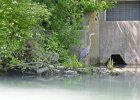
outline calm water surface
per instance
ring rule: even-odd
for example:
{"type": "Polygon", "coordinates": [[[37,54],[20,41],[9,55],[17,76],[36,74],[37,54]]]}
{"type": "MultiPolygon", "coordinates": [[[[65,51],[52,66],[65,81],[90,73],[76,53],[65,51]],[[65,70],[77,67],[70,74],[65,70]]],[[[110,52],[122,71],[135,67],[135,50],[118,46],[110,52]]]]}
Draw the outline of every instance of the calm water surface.
{"type": "Polygon", "coordinates": [[[130,74],[132,75],[120,75],[116,76],[100,75],[89,75],[72,77],[56,76],[48,78],[46,78],[31,76],[25,77],[27,76],[21,77],[0,77],[0,100],[140,100],[140,75],[135,75],[130,74]]]}

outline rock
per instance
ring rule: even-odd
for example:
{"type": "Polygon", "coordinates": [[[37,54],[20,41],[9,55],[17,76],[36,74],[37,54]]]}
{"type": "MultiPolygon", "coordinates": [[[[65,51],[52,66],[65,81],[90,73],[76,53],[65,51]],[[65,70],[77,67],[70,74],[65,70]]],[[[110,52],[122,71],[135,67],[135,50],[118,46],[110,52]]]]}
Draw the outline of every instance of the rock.
{"type": "Polygon", "coordinates": [[[134,68],[125,68],[126,71],[129,72],[133,73],[138,72],[139,74],[140,71],[138,69],[134,68]]]}
{"type": "Polygon", "coordinates": [[[77,71],[70,70],[66,70],[62,73],[70,75],[74,75],[78,74],[77,71]]]}
{"type": "Polygon", "coordinates": [[[65,69],[65,66],[57,66],[56,68],[61,70],[65,69]]]}
{"type": "Polygon", "coordinates": [[[100,68],[99,71],[99,73],[104,74],[108,74],[109,72],[110,71],[106,68],[100,68]]]}
{"type": "Polygon", "coordinates": [[[56,68],[52,65],[49,65],[47,66],[51,69],[52,69],[56,68]]]}
{"type": "Polygon", "coordinates": [[[61,72],[61,70],[55,69],[53,69],[53,72],[56,74],[60,74],[61,72]]]}
{"type": "Polygon", "coordinates": [[[119,68],[118,68],[114,68],[113,71],[119,73],[127,72],[123,69],[119,68]]]}
{"type": "Polygon", "coordinates": [[[98,67],[93,67],[92,72],[93,73],[99,73],[100,72],[100,68],[98,67]]]}
{"type": "Polygon", "coordinates": [[[57,53],[53,53],[55,54],[52,54],[51,58],[51,62],[54,63],[58,62],[59,58],[59,54],[57,53]]]}
{"type": "Polygon", "coordinates": [[[117,73],[129,73],[127,72],[131,73],[135,73],[136,71],[136,69],[134,68],[114,68],[113,71],[117,73]]]}
{"type": "Polygon", "coordinates": [[[78,67],[77,72],[81,74],[85,74],[90,73],[90,70],[87,68],[79,68],[78,67]]]}
{"type": "Polygon", "coordinates": [[[48,67],[41,67],[43,68],[38,68],[37,70],[37,74],[41,74],[50,70],[49,69],[48,67]]]}
{"type": "Polygon", "coordinates": [[[57,63],[59,59],[59,54],[58,53],[48,52],[47,55],[48,60],[49,59],[51,63],[57,63]]]}

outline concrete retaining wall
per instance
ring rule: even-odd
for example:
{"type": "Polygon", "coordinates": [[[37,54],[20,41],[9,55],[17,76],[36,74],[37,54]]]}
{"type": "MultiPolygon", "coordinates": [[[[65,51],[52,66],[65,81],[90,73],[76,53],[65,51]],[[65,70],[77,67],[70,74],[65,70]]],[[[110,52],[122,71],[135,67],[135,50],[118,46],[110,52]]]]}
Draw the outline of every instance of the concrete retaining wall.
{"type": "MultiPolygon", "coordinates": [[[[140,21],[106,21],[106,13],[104,12],[105,13],[101,13],[100,17],[99,28],[99,49],[100,59],[100,63],[105,63],[112,54],[120,54],[120,55],[126,63],[127,64],[140,64],[140,21]]],[[[138,0],[116,0],[119,1],[140,1],[138,0]]]]}
{"type": "Polygon", "coordinates": [[[101,21],[100,23],[99,34],[100,32],[99,38],[100,44],[100,63],[105,63],[107,61],[111,54],[120,54],[122,58],[123,58],[127,65],[128,64],[140,64],[140,22],[138,21],[101,21]]]}
{"type": "Polygon", "coordinates": [[[87,47],[89,43],[89,34],[93,33],[97,33],[95,35],[91,37],[91,47],[87,58],[85,59],[86,63],[87,64],[91,65],[95,65],[95,64],[99,63],[99,22],[98,22],[96,13],[90,13],[90,12],[86,14],[85,13],[84,20],[85,18],[84,22],[85,20],[84,24],[86,31],[84,34],[84,38],[86,38],[82,40],[84,44],[84,47],[87,47]]]}
{"type": "MultiPolygon", "coordinates": [[[[140,64],[140,21],[106,21],[106,16],[105,12],[103,13],[101,13],[100,16],[99,21],[96,20],[96,13],[87,13],[85,16],[85,21],[84,25],[86,26],[86,30],[83,36],[85,37],[82,39],[84,47],[86,47],[89,43],[88,38],[89,34],[93,32],[97,34],[96,35],[92,37],[92,40],[90,52],[88,58],[86,59],[86,63],[92,65],[99,63],[106,63],[110,56],[114,54],[118,54],[122,57],[126,64],[140,64]]],[[[117,0],[120,1],[140,1],[138,0],[117,0]]]]}

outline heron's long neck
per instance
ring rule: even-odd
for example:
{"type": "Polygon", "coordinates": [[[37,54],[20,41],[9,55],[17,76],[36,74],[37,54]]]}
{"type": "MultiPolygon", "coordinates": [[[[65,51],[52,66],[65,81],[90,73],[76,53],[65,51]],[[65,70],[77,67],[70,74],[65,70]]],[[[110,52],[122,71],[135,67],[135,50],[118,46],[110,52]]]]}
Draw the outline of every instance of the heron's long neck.
{"type": "Polygon", "coordinates": [[[89,44],[87,48],[88,48],[88,51],[90,49],[91,45],[91,36],[96,34],[94,33],[95,34],[90,34],[89,39],[89,44]]]}

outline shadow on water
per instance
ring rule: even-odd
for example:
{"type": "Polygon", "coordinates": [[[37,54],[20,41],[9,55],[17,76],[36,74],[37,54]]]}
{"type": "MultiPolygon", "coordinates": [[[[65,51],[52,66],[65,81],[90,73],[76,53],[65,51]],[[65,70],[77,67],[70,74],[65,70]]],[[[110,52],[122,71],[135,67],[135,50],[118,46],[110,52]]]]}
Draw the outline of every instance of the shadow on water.
{"type": "Polygon", "coordinates": [[[42,77],[34,76],[24,76],[16,77],[18,76],[6,77],[0,77],[0,96],[1,100],[20,100],[30,100],[47,100],[45,99],[52,100],[140,100],[140,94],[139,96],[140,90],[140,75],[139,73],[135,73],[133,74],[123,74],[116,76],[112,76],[104,74],[96,75],[98,74],[91,75],[87,75],[71,77],[61,76],[42,77]],[[6,96],[7,93],[10,96],[6,96]],[[14,98],[12,99],[10,98],[14,96],[14,98]]]}

